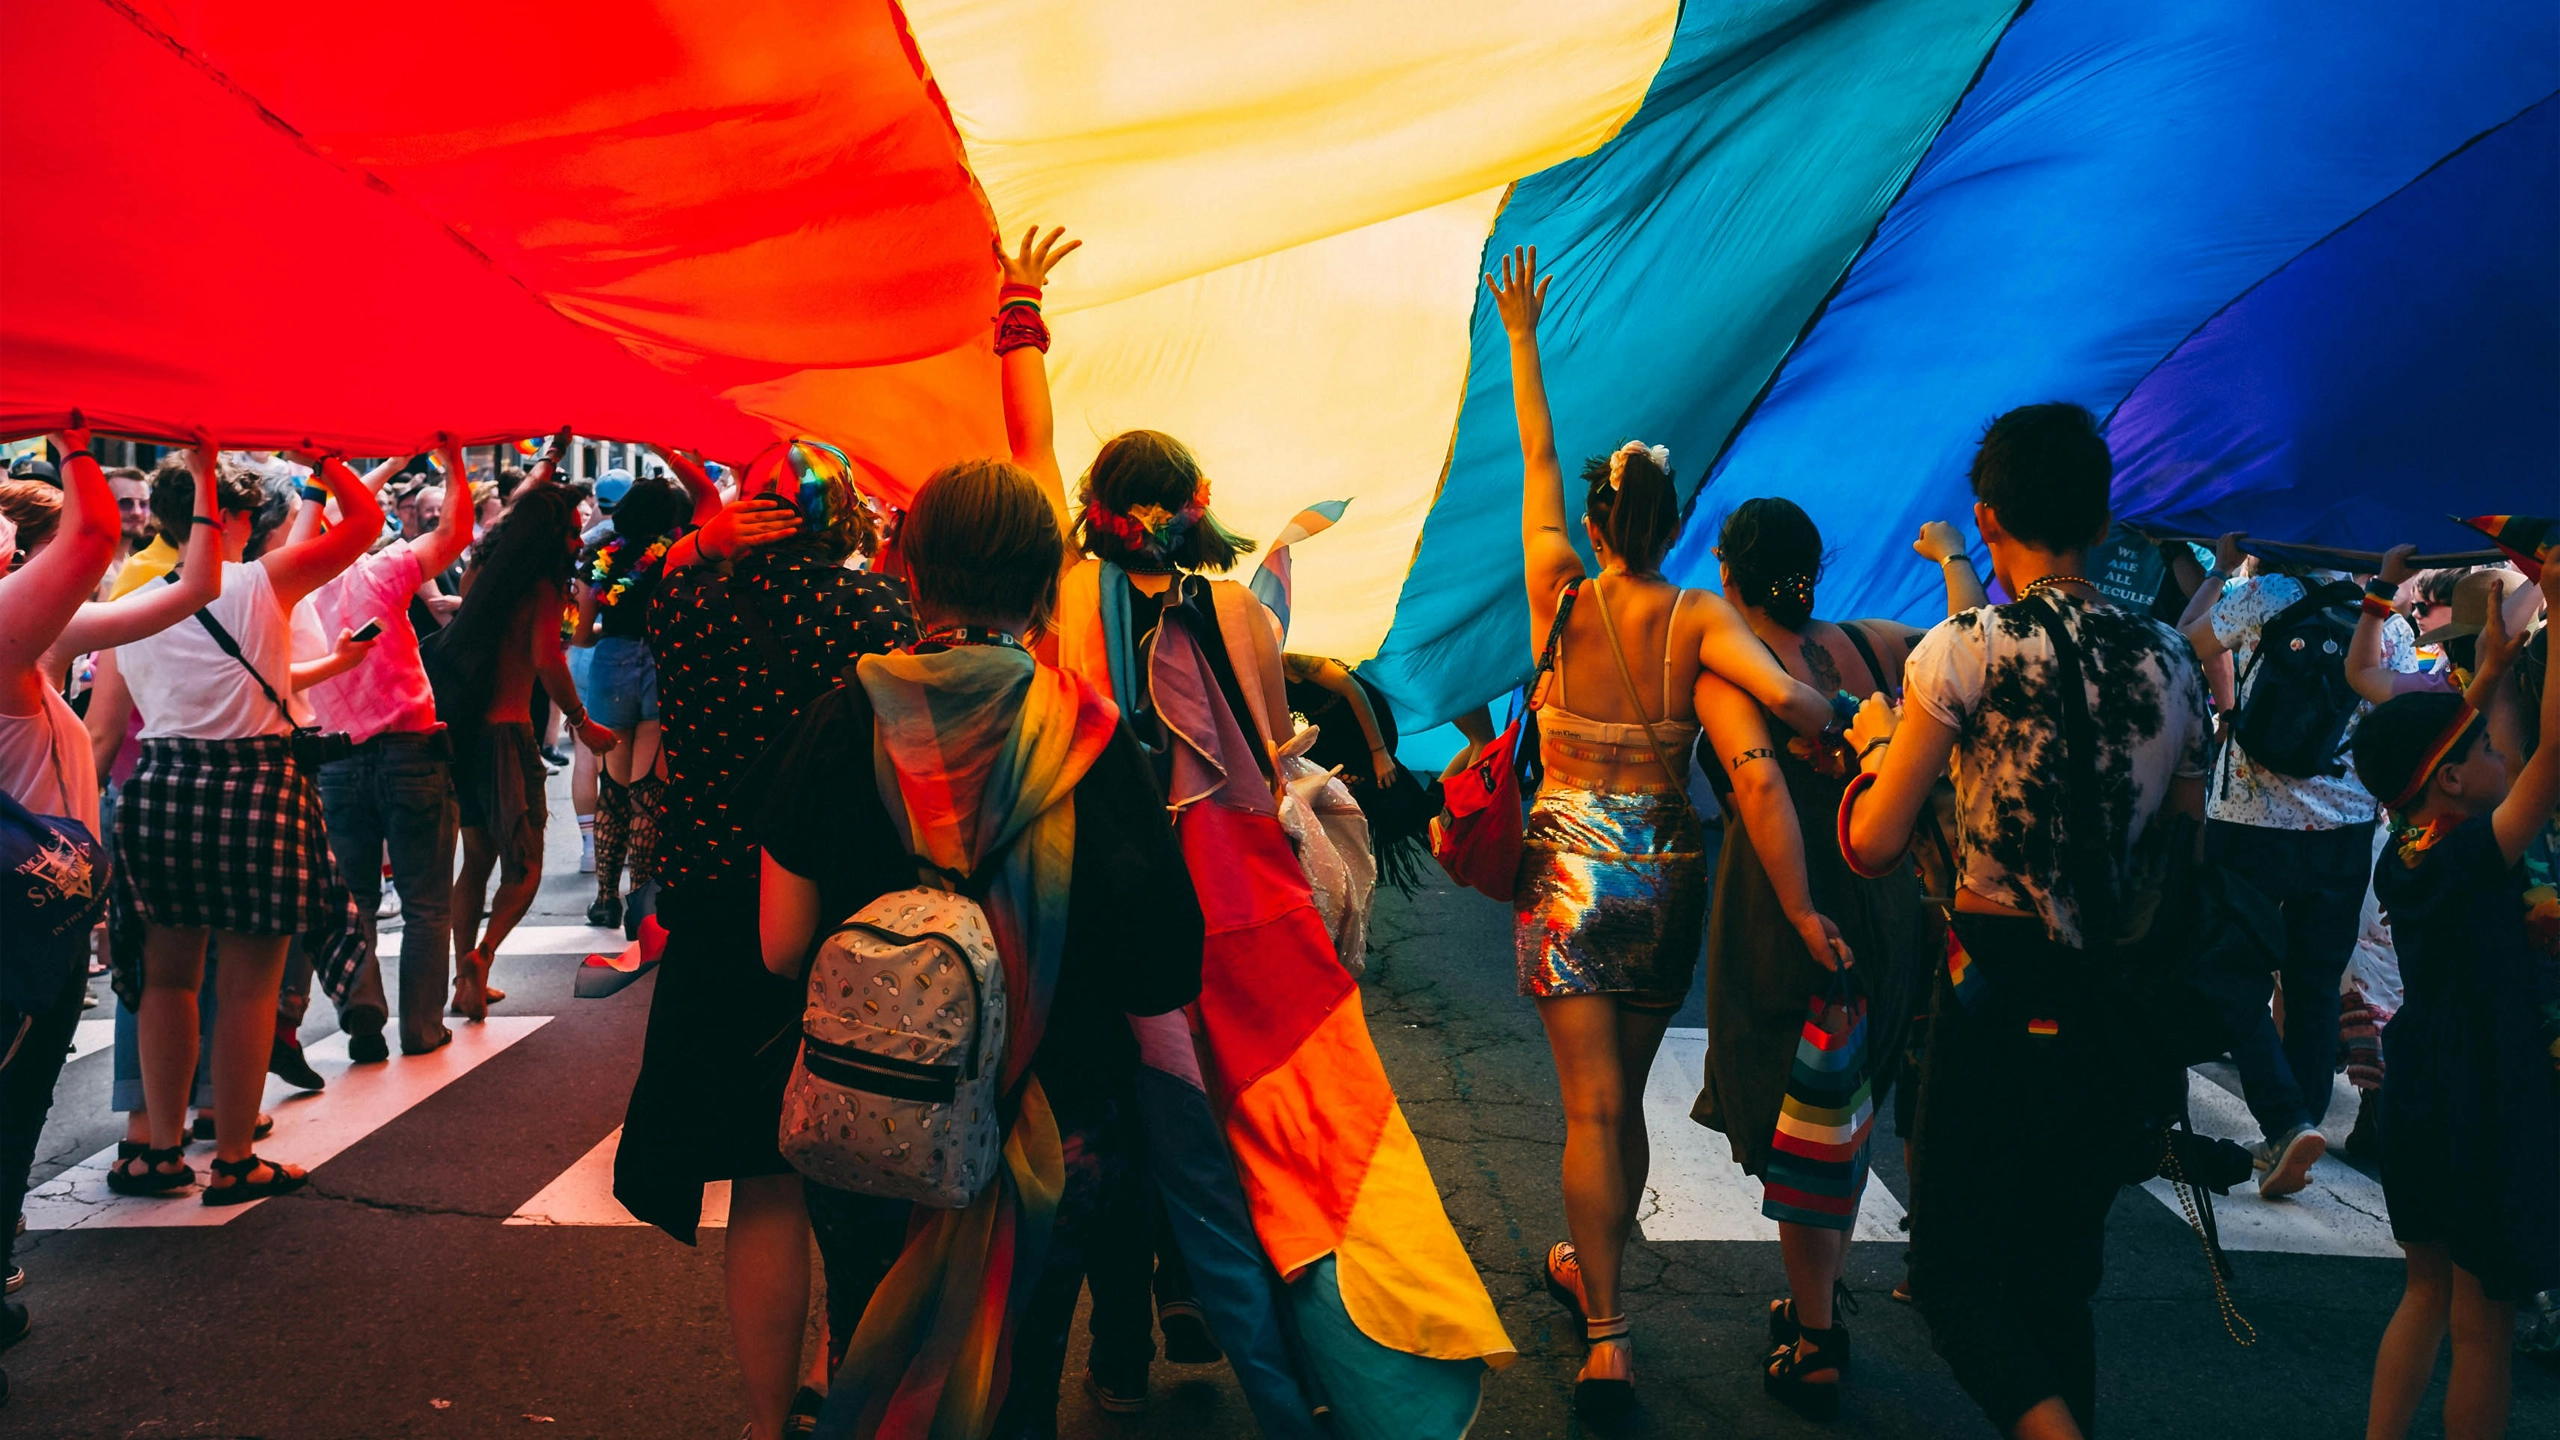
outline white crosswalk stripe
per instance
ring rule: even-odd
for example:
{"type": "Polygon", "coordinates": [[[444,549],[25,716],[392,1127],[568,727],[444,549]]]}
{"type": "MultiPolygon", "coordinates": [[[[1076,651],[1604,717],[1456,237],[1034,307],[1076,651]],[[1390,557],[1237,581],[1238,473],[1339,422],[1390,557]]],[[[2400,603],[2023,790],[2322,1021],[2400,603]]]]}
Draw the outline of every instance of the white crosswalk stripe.
{"type": "MultiPolygon", "coordinates": [[[[612,1195],[613,1169],[622,1129],[617,1127],[570,1168],[536,1194],[503,1223],[510,1225],[586,1226],[636,1226],[641,1224],[612,1195]]],[[[707,1228],[727,1226],[731,1187],[728,1181],[717,1181],[704,1186],[700,1225],[707,1228]]]]}
{"type": "MultiPolygon", "coordinates": [[[[1726,1138],[1695,1123],[1689,1113],[1701,1082],[1707,1033],[1702,1029],[1669,1029],[1648,1081],[1645,1104],[1652,1155],[1647,1203],[1638,1223],[1646,1241],[1776,1241],[1778,1227],[1760,1214],[1761,1186],[1734,1163],[1726,1138]]],[[[2215,1201],[2222,1244],[2233,1250],[2345,1256],[2398,1257],[2378,1181],[2331,1157],[2314,1166],[2311,1185],[2294,1198],[2261,1201],[2246,1184],[2215,1201]]],[[[2258,1129],[2238,1095],[2204,1074],[2189,1072],[2191,1122],[2200,1133],[2249,1142],[2258,1129]]],[[[1883,1183],[1871,1182],[1851,1237],[1862,1241],[1902,1241],[1903,1207],[1883,1183]]],[[[2341,1077],[2324,1130],[2334,1150],[2353,1123],[2357,1101],[2341,1077]]],[[[2184,1223],[2184,1214],[2169,1184],[2155,1179],[2144,1188],[2184,1223]]]]}
{"type": "MultiPolygon", "coordinates": [[[[390,1065],[350,1066],[343,1033],[309,1045],[306,1056],[329,1084],[321,1093],[301,1092],[270,1076],[262,1107],[274,1116],[275,1132],[257,1148],[264,1157],[314,1169],[549,1022],[549,1016],[508,1016],[454,1028],[454,1042],[426,1056],[406,1057],[390,1065]]],[[[264,1202],[219,1207],[200,1204],[192,1191],[173,1198],[118,1196],[104,1182],[117,1153],[111,1146],[29,1192],[23,1210],[29,1230],[210,1226],[224,1224],[264,1202]]]]}
{"type": "MultiPolygon", "coordinates": [[[[2315,1164],[2306,1189],[2282,1200],[2260,1200],[2247,1183],[2214,1201],[2220,1241],[2227,1250],[2397,1258],[2403,1253],[2393,1239],[2380,1183],[2332,1156],[2315,1164]]],[[[2245,1142],[2258,1140],[2258,1127],[2241,1097],[2204,1074],[2189,1071],[2189,1122],[2198,1133],[2245,1142]]],[[[2340,1076],[2322,1130],[2334,1152],[2342,1143],[2356,1113],[2356,1094],[2340,1076]]],[[[2154,1179],[2143,1187],[2185,1222],[2179,1200],[2168,1182],[2154,1179]]]]}

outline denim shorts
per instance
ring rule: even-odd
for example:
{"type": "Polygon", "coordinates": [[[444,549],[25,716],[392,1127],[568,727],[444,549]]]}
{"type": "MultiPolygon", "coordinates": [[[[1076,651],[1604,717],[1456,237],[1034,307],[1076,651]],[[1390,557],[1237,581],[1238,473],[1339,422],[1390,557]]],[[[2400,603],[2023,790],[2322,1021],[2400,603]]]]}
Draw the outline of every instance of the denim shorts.
{"type": "Polygon", "coordinates": [[[608,636],[599,639],[589,651],[584,674],[579,677],[581,698],[595,722],[615,731],[629,732],[641,721],[656,721],[659,717],[655,661],[644,639],[608,636]]]}

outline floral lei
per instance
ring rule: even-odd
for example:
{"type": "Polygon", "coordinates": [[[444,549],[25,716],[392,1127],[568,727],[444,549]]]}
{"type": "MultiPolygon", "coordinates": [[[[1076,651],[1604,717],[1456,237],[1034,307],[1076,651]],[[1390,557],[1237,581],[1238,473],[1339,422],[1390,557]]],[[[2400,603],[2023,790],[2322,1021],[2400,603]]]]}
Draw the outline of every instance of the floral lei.
{"type": "Polygon", "coordinates": [[[672,537],[663,536],[651,542],[628,567],[617,568],[616,563],[629,544],[628,537],[617,536],[600,547],[589,567],[588,582],[597,592],[597,605],[608,608],[617,605],[635,583],[636,577],[661,561],[672,545],[672,537]]]}
{"type": "Polygon", "coordinates": [[[1152,504],[1139,504],[1122,513],[1094,501],[1086,506],[1085,514],[1094,527],[1111,535],[1131,549],[1159,559],[1164,558],[1205,515],[1210,504],[1210,484],[1204,476],[1189,503],[1177,512],[1152,504]]]}

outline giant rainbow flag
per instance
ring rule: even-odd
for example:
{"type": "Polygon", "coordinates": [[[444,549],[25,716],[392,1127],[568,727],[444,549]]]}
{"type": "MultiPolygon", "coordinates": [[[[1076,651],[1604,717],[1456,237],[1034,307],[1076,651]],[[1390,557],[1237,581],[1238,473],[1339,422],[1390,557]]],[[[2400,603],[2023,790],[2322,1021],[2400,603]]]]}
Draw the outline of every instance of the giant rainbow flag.
{"type": "Polygon", "coordinates": [[[556,428],[741,457],[782,431],[835,440],[894,498],[944,462],[1003,447],[989,332],[995,236],[1054,222],[1087,239],[1048,295],[1063,463],[1071,474],[1110,432],[1145,425],[1185,437],[1209,465],[1223,519],[1268,542],[1311,505],[1348,500],[1335,525],[1291,547],[1292,648],[1366,661],[1410,732],[1506,690],[1527,668],[1506,351],[1476,280],[1488,248],[1535,241],[1559,276],[1546,351],[1561,443],[1594,454],[1633,436],[1668,445],[1697,505],[1672,573],[1712,585],[1712,527],[1741,497],[1784,493],[1808,507],[1835,548],[1824,612],[1926,618],[1935,576],[1904,558],[1921,520],[1964,515],[1964,458],[1983,421],[2012,404],[2067,397],[2110,418],[2132,520],[2357,547],[2462,545],[2444,514],[2545,512],[2560,442],[2550,97],[2560,89],[2560,11],[2544,0],[1689,0],[1296,0],[620,0],[468,0],[313,7],[280,0],[13,0],[0,22],[15,76],[0,151],[0,437],[33,433],[77,408],[116,433],[405,451],[446,430],[481,442],[556,428]]]}

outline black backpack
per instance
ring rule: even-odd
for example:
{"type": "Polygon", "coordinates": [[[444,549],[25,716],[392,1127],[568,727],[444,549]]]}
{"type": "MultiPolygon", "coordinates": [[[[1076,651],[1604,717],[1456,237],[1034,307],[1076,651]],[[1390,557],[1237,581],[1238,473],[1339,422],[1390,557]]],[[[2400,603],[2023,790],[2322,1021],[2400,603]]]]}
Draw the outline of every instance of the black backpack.
{"type": "Polygon", "coordinates": [[[2362,701],[2345,677],[2345,659],[2358,621],[2361,589],[2349,580],[2314,588],[2262,628],[2255,651],[2238,684],[2242,697],[2232,736],[2251,762],[2280,775],[2301,778],[2344,776],[2347,768],[2339,758],[2348,725],[2362,701]]]}

